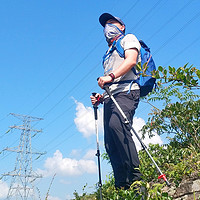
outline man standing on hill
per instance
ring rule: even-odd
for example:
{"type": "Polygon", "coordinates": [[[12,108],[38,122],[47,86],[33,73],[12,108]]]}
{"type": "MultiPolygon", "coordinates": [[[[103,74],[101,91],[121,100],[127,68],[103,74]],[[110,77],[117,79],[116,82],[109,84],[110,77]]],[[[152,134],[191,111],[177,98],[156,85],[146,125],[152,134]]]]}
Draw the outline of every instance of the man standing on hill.
{"type": "MultiPolygon", "coordinates": [[[[135,68],[136,64],[141,61],[140,49],[141,47],[139,42],[133,34],[129,34],[125,35],[125,25],[121,19],[110,14],[105,13],[100,16],[99,21],[104,28],[104,34],[108,43],[109,48],[104,57],[103,65],[104,69],[104,75],[98,79],[98,84],[102,89],[106,83],[111,83],[110,90],[113,95],[130,122],[132,123],[136,108],[138,107],[140,95],[140,89],[137,83],[131,83],[127,80],[136,80],[137,76],[131,68],[135,68]],[[113,43],[122,37],[121,44],[125,54],[122,58],[114,47],[113,43]]],[[[103,95],[97,94],[90,97],[93,105],[97,102],[97,99],[104,99],[104,131],[105,147],[110,159],[114,174],[116,188],[121,188],[128,189],[133,182],[137,180],[141,180],[141,174],[139,170],[139,161],[137,151],[129,129],[128,130],[121,115],[113,102],[105,92],[103,95]]]]}

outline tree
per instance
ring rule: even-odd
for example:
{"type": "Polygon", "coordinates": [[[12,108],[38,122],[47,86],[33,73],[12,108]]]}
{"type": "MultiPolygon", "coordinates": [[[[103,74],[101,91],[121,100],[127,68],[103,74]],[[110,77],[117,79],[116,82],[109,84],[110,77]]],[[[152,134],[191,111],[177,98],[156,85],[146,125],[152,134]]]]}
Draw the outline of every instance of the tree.
{"type": "Polygon", "coordinates": [[[156,90],[147,97],[146,96],[146,101],[153,106],[153,108],[147,123],[143,128],[143,136],[147,131],[151,137],[154,130],[160,135],[166,133],[170,136],[171,144],[179,145],[181,147],[187,147],[193,145],[198,152],[200,149],[200,101],[199,99],[200,95],[198,94],[200,87],[199,83],[200,75],[200,70],[192,66],[188,66],[188,63],[186,65],[177,69],[169,66],[168,70],[160,66],[159,65],[158,70],[153,72],[153,76],[158,80],[156,90]],[[156,101],[159,101],[163,103],[161,108],[156,107],[151,104],[156,101]]]}

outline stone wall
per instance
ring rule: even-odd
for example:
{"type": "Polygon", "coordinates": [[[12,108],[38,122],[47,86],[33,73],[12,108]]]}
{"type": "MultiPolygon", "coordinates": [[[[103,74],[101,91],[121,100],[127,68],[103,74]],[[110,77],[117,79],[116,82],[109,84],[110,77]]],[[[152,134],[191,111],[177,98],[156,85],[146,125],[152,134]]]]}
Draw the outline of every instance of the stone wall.
{"type": "Polygon", "coordinates": [[[164,191],[168,192],[169,195],[173,197],[173,200],[200,200],[200,177],[196,177],[195,179],[189,180],[183,180],[179,186],[180,187],[171,186],[167,188],[166,186],[164,189],[164,191]]]}

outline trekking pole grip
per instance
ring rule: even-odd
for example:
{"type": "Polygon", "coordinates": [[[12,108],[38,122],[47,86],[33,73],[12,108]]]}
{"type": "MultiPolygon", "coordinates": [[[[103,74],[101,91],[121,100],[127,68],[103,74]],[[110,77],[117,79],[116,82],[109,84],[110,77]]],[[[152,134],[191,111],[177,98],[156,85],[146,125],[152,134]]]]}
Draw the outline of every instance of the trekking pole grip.
{"type": "Polygon", "coordinates": [[[111,93],[108,85],[104,85],[103,89],[107,92],[107,94],[111,97],[112,94],[111,93]]]}
{"type": "MultiPolygon", "coordinates": [[[[98,105],[98,100],[93,106],[93,107],[97,107],[98,105]]],[[[96,97],[94,96],[98,93],[93,92],[92,95],[92,96],[96,97]]]]}
{"type": "MultiPolygon", "coordinates": [[[[94,115],[96,121],[98,119],[97,112],[98,106],[98,102],[96,102],[93,106],[94,110],[94,115]]],[[[97,95],[95,94],[97,93],[92,93],[93,96],[97,95]]]]}
{"type": "MultiPolygon", "coordinates": [[[[109,85],[108,83],[104,85],[103,88],[107,93],[110,97],[112,95],[109,88],[110,83],[109,85]]],[[[97,80],[98,81],[100,77],[98,77],[97,80]]]]}

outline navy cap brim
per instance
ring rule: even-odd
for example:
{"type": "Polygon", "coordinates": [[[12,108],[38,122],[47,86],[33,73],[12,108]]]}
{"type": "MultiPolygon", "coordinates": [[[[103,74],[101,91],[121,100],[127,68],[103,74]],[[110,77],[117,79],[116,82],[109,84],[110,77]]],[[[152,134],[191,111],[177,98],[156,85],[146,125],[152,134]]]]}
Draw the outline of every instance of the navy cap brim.
{"type": "Polygon", "coordinates": [[[124,24],[120,19],[115,17],[108,13],[104,13],[99,17],[99,21],[102,26],[105,27],[106,22],[111,19],[115,20],[122,24],[123,26],[124,24]]]}

